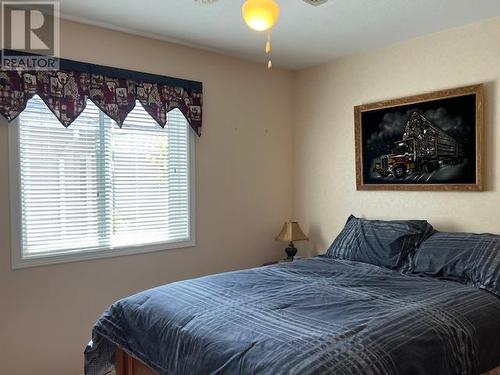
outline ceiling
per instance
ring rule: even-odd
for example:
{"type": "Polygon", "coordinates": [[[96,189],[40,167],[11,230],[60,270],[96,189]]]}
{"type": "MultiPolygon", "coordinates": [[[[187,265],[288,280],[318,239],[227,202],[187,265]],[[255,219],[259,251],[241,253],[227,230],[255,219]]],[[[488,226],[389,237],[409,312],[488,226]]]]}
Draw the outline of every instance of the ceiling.
{"type": "MultiPolygon", "coordinates": [[[[316,65],[344,56],[375,49],[397,42],[457,26],[500,15],[500,0],[329,0],[326,4],[316,7],[306,4],[300,0],[277,0],[281,7],[280,19],[272,32],[273,52],[273,65],[287,68],[298,69],[316,65]]],[[[220,0],[209,5],[191,0],[61,0],[62,17],[175,42],[264,63],[266,59],[264,51],[265,34],[252,31],[242,21],[240,8],[244,0],[220,0]]]]}

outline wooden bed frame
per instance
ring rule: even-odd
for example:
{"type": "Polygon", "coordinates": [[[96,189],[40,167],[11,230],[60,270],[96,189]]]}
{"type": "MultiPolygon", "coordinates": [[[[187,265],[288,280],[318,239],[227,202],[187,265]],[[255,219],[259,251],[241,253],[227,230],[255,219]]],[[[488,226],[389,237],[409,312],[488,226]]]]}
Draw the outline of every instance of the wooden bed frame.
{"type": "Polygon", "coordinates": [[[158,374],[140,361],[129,355],[119,348],[117,348],[115,356],[115,374],[118,375],[158,375],[158,374]]]}
{"type": "MultiPolygon", "coordinates": [[[[158,375],[155,371],[151,369],[140,361],[129,355],[119,348],[118,347],[116,351],[115,364],[115,375],[158,375]]],[[[500,366],[495,369],[481,375],[500,375],[500,366]]]]}

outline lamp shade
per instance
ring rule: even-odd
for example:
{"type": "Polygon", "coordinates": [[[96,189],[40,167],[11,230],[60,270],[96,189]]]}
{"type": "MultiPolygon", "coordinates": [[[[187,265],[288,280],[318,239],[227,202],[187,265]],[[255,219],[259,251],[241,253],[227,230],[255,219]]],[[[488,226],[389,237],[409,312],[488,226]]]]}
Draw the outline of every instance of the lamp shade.
{"type": "Polygon", "coordinates": [[[273,0],[246,0],[242,7],[242,14],[245,21],[250,28],[256,31],[264,31],[270,29],[277,21],[279,14],[279,5],[273,0]]]}
{"type": "Polygon", "coordinates": [[[275,240],[286,242],[290,242],[302,240],[308,240],[308,238],[303,232],[299,225],[295,220],[290,222],[285,222],[281,231],[275,240]]]}

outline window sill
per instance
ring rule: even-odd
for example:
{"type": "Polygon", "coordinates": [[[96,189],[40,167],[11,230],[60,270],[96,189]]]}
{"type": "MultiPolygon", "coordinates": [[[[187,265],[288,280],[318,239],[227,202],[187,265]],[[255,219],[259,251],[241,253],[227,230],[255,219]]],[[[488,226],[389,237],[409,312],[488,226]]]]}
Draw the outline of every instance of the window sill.
{"type": "Polygon", "coordinates": [[[186,240],[184,241],[168,242],[145,245],[124,246],[105,249],[79,251],[41,255],[26,256],[18,259],[12,258],[12,270],[18,269],[56,264],[90,260],[107,258],[121,256],[143,254],[162,251],[192,247],[196,246],[196,240],[186,240]]]}

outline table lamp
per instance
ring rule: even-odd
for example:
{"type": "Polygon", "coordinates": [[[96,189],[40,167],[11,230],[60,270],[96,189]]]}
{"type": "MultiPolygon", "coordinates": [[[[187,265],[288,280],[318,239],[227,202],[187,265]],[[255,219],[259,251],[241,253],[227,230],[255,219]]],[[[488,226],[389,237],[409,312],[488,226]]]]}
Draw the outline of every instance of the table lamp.
{"type": "Polygon", "coordinates": [[[294,246],[293,241],[308,240],[308,237],[304,234],[299,225],[297,221],[291,221],[289,222],[285,222],[281,231],[275,240],[286,242],[290,242],[288,246],[285,250],[288,260],[292,261],[297,252],[297,248],[294,246]]]}

